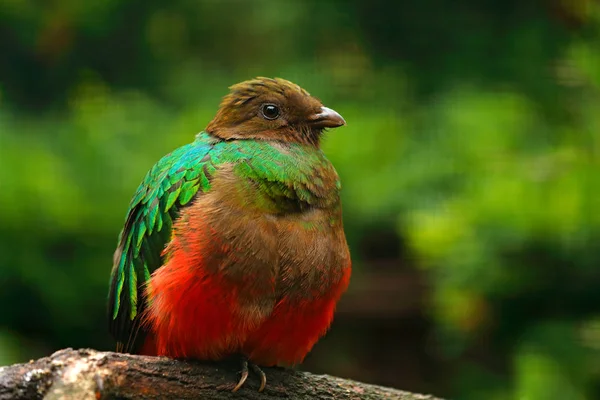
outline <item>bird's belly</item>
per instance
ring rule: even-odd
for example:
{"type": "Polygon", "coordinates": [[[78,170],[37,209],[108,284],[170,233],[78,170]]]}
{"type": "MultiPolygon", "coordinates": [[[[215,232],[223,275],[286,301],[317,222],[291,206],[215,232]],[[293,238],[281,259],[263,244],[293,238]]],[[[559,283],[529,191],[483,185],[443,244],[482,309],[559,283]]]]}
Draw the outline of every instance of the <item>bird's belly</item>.
{"type": "Polygon", "coordinates": [[[336,304],[342,294],[348,286],[351,271],[349,263],[344,270],[341,279],[330,287],[330,293],[308,299],[285,297],[279,300],[272,313],[258,329],[250,333],[245,342],[242,350],[252,362],[265,366],[289,366],[301,363],[317,341],[325,334],[332,322],[336,304]]]}
{"type": "Polygon", "coordinates": [[[278,273],[275,287],[277,302],[272,313],[256,331],[250,333],[244,345],[243,350],[253,362],[263,365],[293,365],[301,362],[320,337],[326,332],[332,321],[336,303],[348,286],[351,270],[350,256],[341,224],[336,223],[330,212],[323,210],[313,210],[304,215],[281,217],[276,223],[278,233],[278,273]]]}

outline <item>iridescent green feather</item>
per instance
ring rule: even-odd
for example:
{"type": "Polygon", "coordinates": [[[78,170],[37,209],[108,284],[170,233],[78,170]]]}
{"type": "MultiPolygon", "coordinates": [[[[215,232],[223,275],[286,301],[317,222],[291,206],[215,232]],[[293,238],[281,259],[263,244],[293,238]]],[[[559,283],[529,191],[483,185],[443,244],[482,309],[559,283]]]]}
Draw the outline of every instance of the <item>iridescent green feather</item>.
{"type": "Polygon", "coordinates": [[[213,146],[207,140],[198,140],[182,147],[162,158],[147,174],[135,194],[130,204],[124,228],[120,236],[117,253],[119,257],[115,261],[111,278],[111,291],[109,301],[111,331],[121,343],[129,342],[130,335],[134,326],[134,322],[141,306],[139,296],[143,294],[143,288],[151,273],[162,265],[160,254],[171,236],[172,219],[182,205],[187,204],[202,185],[202,190],[207,191],[210,187],[210,177],[205,176],[204,164],[211,164],[210,158],[203,159],[213,146]]]}

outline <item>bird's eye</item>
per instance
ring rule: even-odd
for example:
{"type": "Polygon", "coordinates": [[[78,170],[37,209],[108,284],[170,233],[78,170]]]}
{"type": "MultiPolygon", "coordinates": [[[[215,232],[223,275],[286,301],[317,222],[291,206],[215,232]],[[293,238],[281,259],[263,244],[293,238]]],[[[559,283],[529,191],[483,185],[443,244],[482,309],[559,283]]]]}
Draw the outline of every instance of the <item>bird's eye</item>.
{"type": "Polygon", "coordinates": [[[265,119],[272,120],[273,120],[279,117],[280,113],[280,111],[279,107],[273,104],[264,104],[262,107],[262,113],[265,119]]]}

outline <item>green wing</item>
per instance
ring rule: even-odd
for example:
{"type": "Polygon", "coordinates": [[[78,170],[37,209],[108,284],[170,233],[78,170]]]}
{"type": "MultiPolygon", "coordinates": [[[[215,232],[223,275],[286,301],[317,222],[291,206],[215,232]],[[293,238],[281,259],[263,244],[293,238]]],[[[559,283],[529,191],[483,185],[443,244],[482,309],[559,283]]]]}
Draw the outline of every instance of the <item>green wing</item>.
{"type": "Polygon", "coordinates": [[[114,256],[108,305],[109,329],[117,341],[117,351],[135,352],[142,342],[144,335],[143,329],[140,325],[140,317],[146,305],[144,291],[145,285],[153,271],[162,265],[162,252],[171,237],[173,223],[182,207],[187,206],[198,191],[207,192],[210,187],[210,179],[215,170],[210,154],[214,146],[206,134],[199,134],[195,142],[177,149],[164,157],[148,172],[131,201],[123,230],[119,237],[119,244],[114,256]]]}

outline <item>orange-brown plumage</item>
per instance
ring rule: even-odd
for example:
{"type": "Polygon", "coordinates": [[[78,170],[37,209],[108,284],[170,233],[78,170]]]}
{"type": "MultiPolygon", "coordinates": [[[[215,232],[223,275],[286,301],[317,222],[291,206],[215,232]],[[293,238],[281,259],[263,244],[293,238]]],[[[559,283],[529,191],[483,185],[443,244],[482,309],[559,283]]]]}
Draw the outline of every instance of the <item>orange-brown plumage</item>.
{"type": "MultiPolygon", "coordinates": [[[[350,275],[350,257],[343,229],[337,173],[319,148],[319,140],[324,128],[340,126],[345,122],[336,112],[323,106],[321,102],[293,83],[279,79],[258,78],[234,86],[224,99],[215,117],[192,145],[153,169],[164,180],[152,184],[160,186],[173,176],[189,175],[191,184],[175,182],[176,189],[167,188],[158,201],[148,200],[133,201],[123,238],[131,231],[137,233],[135,223],[144,223],[146,236],[127,242],[124,238],[116,254],[111,291],[118,294],[112,324],[118,337],[130,336],[134,328],[145,336],[128,350],[166,356],[217,360],[233,354],[242,354],[252,362],[263,366],[299,364],[331,323],[336,303],[348,286],[350,275]],[[127,265],[127,255],[136,254],[127,247],[127,243],[140,242],[141,261],[133,257],[132,265],[148,265],[156,249],[144,248],[145,243],[158,243],[156,227],[140,216],[155,215],[137,205],[157,204],[164,218],[171,215],[173,222],[157,265],[149,265],[154,271],[141,295],[141,311],[128,326],[118,306],[133,306],[119,290],[120,265],[127,265]],[[198,185],[197,193],[182,202],[174,201],[175,213],[168,209],[169,200],[163,202],[163,197],[184,196],[174,191],[192,188],[194,184],[198,185]]],[[[148,187],[143,194],[150,196],[152,188],[148,187]]]]}

